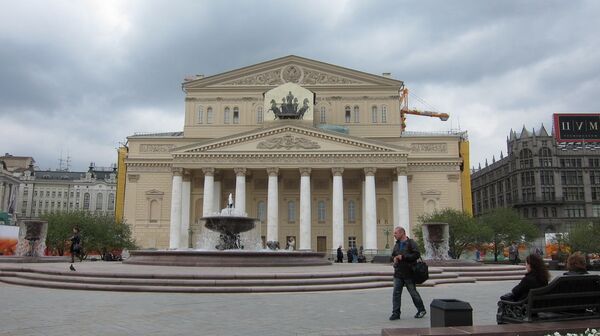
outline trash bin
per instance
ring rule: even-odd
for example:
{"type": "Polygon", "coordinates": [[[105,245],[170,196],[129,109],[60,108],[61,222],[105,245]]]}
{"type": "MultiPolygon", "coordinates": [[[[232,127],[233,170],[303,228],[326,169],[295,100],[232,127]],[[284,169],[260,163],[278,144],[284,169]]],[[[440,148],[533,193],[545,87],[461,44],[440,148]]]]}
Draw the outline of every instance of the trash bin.
{"type": "Polygon", "coordinates": [[[467,326],[473,326],[472,317],[472,306],[467,302],[454,299],[434,299],[430,305],[430,321],[431,327],[467,326]]]}

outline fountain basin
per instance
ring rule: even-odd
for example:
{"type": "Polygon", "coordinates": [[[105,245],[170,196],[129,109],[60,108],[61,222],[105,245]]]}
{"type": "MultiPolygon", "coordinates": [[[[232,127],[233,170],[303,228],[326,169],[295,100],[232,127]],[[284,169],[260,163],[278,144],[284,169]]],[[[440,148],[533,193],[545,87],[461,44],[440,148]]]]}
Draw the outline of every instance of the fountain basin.
{"type": "Polygon", "coordinates": [[[122,262],[126,264],[149,265],[178,266],[217,267],[243,267],[312,266],[331,265],[331,261],[326,260],[326,252],[299,251],[266,251],[232,250],[217,251],[209,250],[204,251],[194,250],[134,250],[130,251],[130,257],[122,262]]]}

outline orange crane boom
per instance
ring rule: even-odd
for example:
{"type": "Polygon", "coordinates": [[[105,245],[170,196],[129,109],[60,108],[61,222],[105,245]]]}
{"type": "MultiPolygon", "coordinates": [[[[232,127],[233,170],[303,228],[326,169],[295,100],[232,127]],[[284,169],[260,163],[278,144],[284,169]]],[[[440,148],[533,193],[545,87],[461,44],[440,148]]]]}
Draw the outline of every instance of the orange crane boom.
{"type": "Polygon", "coordinates": [[[443,121],[447,121],[449,119],[449,115],[447,113],[443,113],[428,111],[422,111],[414,109],[410,109],[408,106],[408,90],[406,87],[401,90],[400,101],[401,125],[402,131],[404,131],[406,127],[406,114],[424,116],[432,117],[436,117],[443,121]]]}

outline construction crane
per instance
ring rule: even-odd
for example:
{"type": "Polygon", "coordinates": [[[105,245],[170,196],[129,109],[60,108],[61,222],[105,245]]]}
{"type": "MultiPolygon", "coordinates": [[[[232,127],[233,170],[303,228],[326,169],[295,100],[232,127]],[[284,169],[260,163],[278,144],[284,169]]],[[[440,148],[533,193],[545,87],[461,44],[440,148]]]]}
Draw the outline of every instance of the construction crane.
{"type": "Polygon", "coordinates": [[[434,117],[440,118],[442,121],[446,121],[449,119],[449,115],[447,113],[443,113],[428,111],[421,111],[414,109],[409,109],[408,104],[408,96],[409,90],[405,87],[401,90],[400,101],[401,125],[401,129],[403,133],[406,127],[406,114],[423,116],[434,117]]]}

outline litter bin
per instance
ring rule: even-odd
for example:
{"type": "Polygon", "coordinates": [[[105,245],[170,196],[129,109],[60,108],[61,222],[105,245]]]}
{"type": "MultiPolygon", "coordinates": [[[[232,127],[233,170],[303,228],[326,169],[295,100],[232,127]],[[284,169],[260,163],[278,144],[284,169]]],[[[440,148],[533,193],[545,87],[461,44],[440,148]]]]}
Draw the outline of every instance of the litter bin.
{"type": "Polygon", "coordinates": [[[467,326],[473,326],[472,317],[472,306],[467,302],[454,299],[434,299],[430,305],[430,321],[431,327],[467,326]]]}

